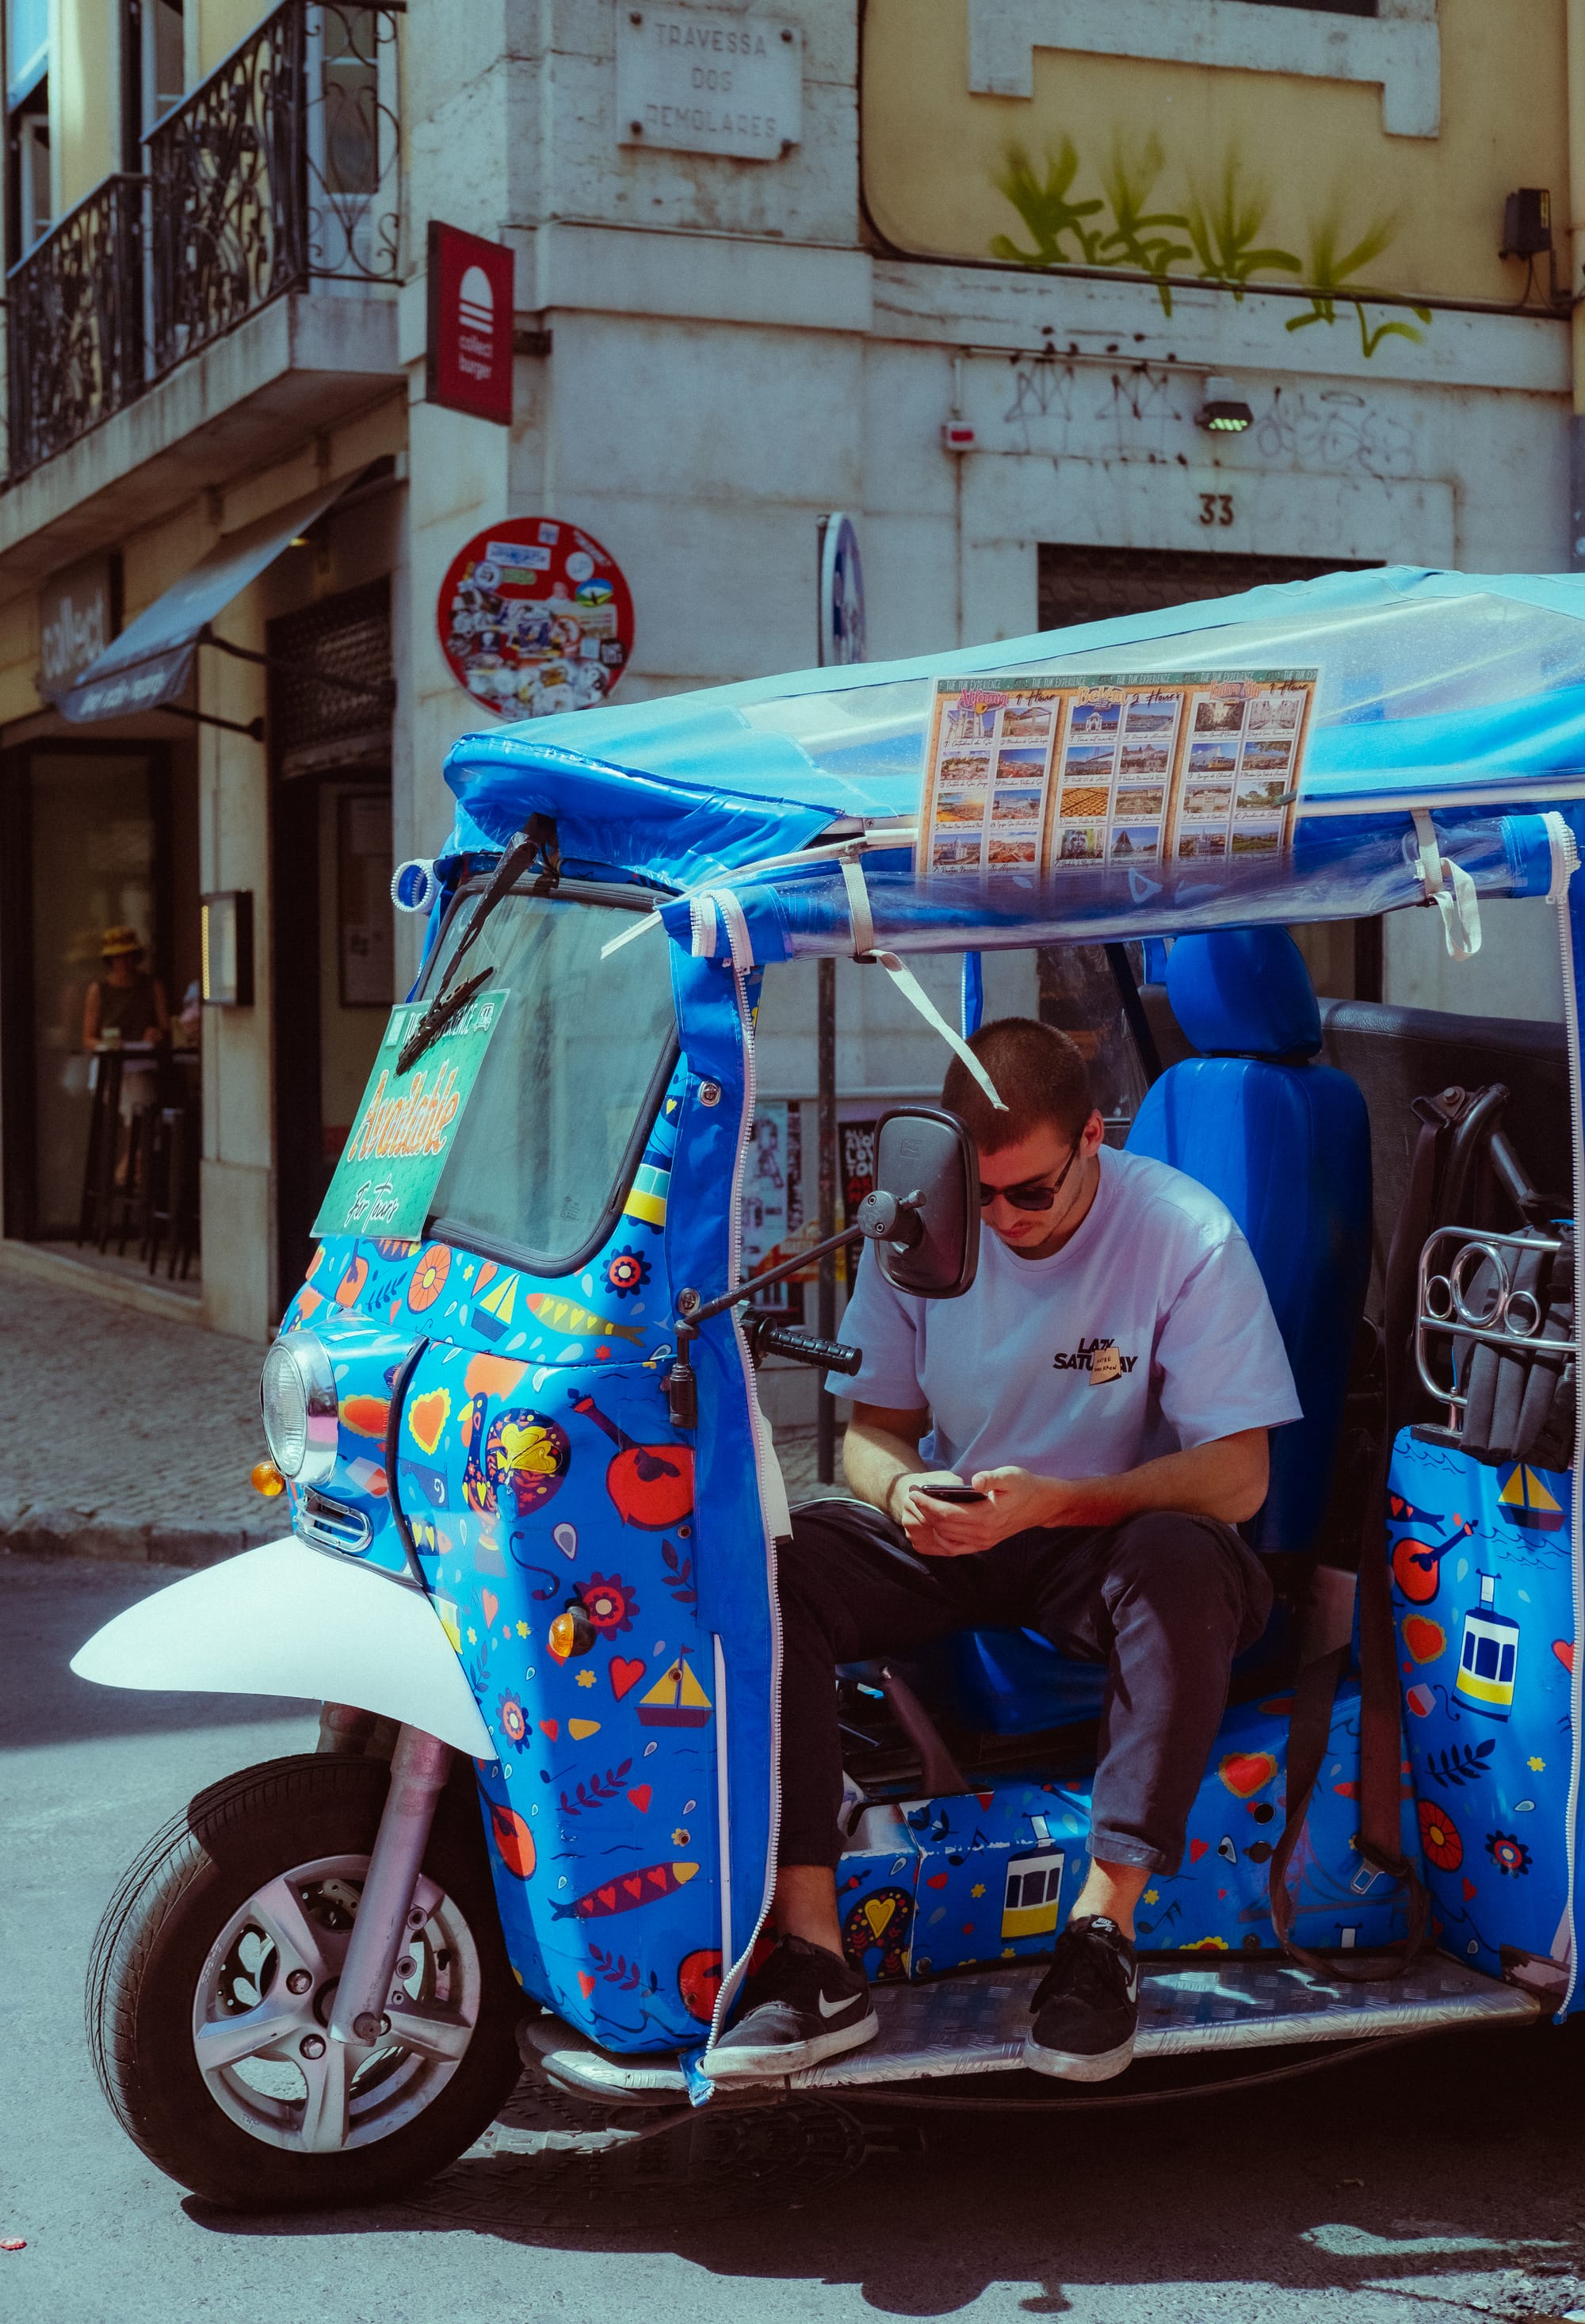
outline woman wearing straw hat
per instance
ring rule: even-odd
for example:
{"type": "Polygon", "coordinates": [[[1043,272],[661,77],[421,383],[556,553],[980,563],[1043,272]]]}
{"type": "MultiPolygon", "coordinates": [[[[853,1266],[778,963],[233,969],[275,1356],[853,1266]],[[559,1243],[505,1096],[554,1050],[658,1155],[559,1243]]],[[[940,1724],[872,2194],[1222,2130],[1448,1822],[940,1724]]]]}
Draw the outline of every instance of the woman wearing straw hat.
{"type": "MultiPolygon", "coordinates": [[[[121,1069],[118,1115],[127,1134],[139,1110],[156,1102],[159,1087],[158,1065],[150,1051],[170,1041],[170,1016],[162,986],[143,968],[143,947],[134,927],[118,924],[106,928],[100,945],[103,973],[88,987],[83,1011],[83,1046],[97,1065],[97,1053],[108,1049],[142,1051],[125,1057],[121,1069]]],[[[120,1141],[114,1176],[118,1186],[127,1185],[133,1164],[130,1137],[120,1141]]]]}
{"type": "Polygon", "coordinates": [[[107,1035],[115,1046],[167,1040],[170,1030],[169,1012],[162,987],[143,967],[143,946],[134,927],[120,925],[106,928],[100,947],[104,973],[88,986],[83,1007],[83,1047],[90,1051],[106,1043],[107,1035]]]}

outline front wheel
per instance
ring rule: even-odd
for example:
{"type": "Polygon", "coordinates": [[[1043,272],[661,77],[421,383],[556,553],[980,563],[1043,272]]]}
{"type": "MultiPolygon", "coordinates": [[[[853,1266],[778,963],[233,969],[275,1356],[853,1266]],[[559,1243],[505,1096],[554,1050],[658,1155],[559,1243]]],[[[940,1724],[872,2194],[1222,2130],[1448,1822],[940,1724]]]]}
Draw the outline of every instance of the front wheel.
{"type": "Polygon", "coordinates": [[[154,1839],[124,1877],[96,1936],[86,1995],[89,2040],[102,2088],[123,2126],[152,2162],[197,2194],[235,2209],[284,2209],[364,2202],[397,2192],[455,2161],[491,2122],[520,2072],[514,2036],[522,2004],[505,1956],[472,1780],[449,1784],[438,1805],[393,1987],[406,1992],[373,2045],[345,2045],[331,2039],[327,2024],[389,1780],[382,1764],[318,1754],[269,1762],[213,1785],[154,1839]]]}

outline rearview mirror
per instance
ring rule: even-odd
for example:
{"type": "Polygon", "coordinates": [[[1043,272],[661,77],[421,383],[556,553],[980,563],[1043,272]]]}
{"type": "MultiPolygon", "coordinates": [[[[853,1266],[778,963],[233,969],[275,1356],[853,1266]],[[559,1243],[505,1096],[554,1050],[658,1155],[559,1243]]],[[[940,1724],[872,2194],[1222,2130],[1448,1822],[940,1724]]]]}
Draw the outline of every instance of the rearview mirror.
{"type": "Polygon", "coordinates": [[[926,1297],[954,1297],[966,1292],[976,1276],[980,1235],[977,1154],[964,1127],[954,1114],[930,1107],[902,1107],[886,1112],[878,1125],[874,1162],[875,1191],[861,1204],[855,1222],[875,1244],[877,1260],[885,1279],[900,1291],[926,1297]]]}

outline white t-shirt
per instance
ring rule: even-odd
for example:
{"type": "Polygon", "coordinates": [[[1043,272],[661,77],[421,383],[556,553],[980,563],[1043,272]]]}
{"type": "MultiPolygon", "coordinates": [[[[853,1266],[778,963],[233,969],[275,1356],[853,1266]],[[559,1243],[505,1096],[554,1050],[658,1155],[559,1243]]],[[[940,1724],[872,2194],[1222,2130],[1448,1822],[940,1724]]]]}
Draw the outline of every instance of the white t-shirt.
{"type": "Polygon", "coordinates": [[[929,1408],[933,1424],[920,1448],[923,1465],[954,1469],[966,1480],[979,1470],[1010,1464],[1058,1479],[1119,1473],[1148,1460],[1258,1426],[1273,1427],[1303,1416],[1286,1353],[1251,1250],[1223,1204],[1193,1179],[1152,1158],[1102,1148],[1099,1186],[1087,1217],[1058,1252],[1039,1260],[1016,1256],[987,1228],[973,1286],[958,1299],[926,1299],[893,1289],[866,1247],[841,1336],[864,1351],[859,1373],[826,1380],[832,1393],[894,1410],[929,1408]]]}

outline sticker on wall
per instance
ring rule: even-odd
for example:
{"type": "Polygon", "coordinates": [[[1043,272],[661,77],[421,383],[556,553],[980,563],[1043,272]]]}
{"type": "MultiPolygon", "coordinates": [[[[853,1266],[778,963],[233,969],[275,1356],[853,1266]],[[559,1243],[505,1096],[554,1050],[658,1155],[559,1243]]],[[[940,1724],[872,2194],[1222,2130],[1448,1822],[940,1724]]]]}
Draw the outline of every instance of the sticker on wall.
{"type": "Polygon", "coordinates": [[[634,630],[631,594],[619,565],[595,539],[574,524],[539,517],[505,519],[471,539],[450,565],[438,595],[438,624],[442,650],[454,677],[478,702],[503,718],[517,719],[586,708],[607,699],[631,655],[634,630]]]}

